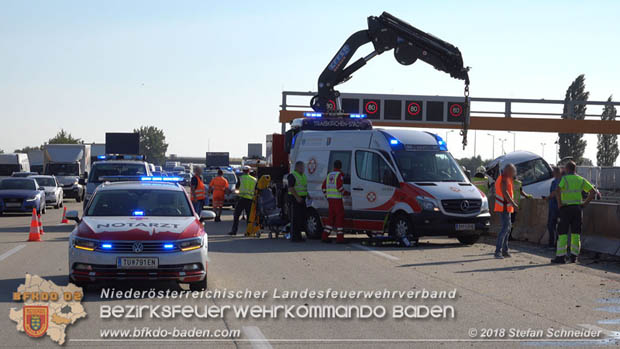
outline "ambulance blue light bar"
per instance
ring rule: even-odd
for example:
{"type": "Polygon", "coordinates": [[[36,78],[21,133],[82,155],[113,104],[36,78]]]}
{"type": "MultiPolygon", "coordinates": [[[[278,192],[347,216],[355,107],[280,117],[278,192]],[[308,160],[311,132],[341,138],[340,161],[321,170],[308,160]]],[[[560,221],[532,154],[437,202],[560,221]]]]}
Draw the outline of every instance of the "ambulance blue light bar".
{"type": "Polygon", "coordinates": [[[100,159],[105,160],[106,158],[106,156],[104,155],[99,155],[98,154],[97,159],[100,159]]]}
{"type": "Polygon", "coordinates": [[[323,116],[322,113],[314,112],[304,112],[304,117],[311,118],[319,118],[323,116]]]}
{"type": "MultiPolygon", "coordinates": [[[[309,118],[320,118],[324,116],[323,113],[317,112],[304,112],[304,117],[309,118]]],[[[351,114],[347,114],[349,115],[349,118],[358,119],[362,119],[367,117],[367,115],[366,114],[362,114],[355,113],[351,114]]],[[[327,114],[326,117],[328,117],[331,115],[327,114]]]]}
{"type": "Polygon", "coordinates": [[[394,139],[390,139],[390,144],[393,145],[397,145],[399,142],[397,139],[393,138],[394,139]]]}

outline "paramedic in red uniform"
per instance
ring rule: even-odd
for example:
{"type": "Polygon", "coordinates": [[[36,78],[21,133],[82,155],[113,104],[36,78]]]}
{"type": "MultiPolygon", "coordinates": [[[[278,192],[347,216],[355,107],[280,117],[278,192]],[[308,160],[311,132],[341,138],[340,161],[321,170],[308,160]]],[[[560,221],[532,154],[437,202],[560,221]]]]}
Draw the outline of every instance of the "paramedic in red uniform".
{"type": "Polygon", "coordinates": [[[329,238],[330,233],[335,230],[337,234],[337,243],[345,243],[343,232],[344,222],[344,212],[343,196],[348,194],[344,189],[344,176],[341,170],[342,164],[340,160],[335,160],[333,167],[333,171],[327,174],[327,176],[322,185],[322,190],[328,201],[329,209],[328,219],[324,227],[324,231],[322,235],[322,242],[332,242],[329,238]]]}

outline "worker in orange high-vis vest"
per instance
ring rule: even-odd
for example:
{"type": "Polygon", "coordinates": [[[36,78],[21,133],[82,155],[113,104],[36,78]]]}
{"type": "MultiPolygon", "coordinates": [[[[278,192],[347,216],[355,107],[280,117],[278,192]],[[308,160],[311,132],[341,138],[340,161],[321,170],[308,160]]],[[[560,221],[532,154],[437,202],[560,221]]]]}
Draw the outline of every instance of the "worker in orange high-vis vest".
{"type": "Polygon", "coordinates": [[[511,214],[519,207],[513,198],[513,179],[516,175],[516,169],[514,165],[509,163],[504,168],[501,174],[497,179],[495,183],[495,204],[494,211],[499,213],[501,218],[501,230],[498,235],[496,245],[495,258],[502,259],[506,257],[510,257],[508,250],[508,238],[511,227],[511,214]]]}
{"type": "Polygon", "coordinates": [[[345,243],[343,231],[344,223],[344,210],[343,197],[349,193],[344,190],[344,176],[341,170],[342,164],[340,160],[336,160],[333,165],[333,171],[328,173],[326,178],[323,182],[322,186],[322,190],[328,201],[328,218],[322,234],[322,242],[331,242],[329,236],[332,231],[336,231],[337,235],[337,243],[345,243]]]}
{"type": "Polygon", "coordinates": [[[200,213],[205,204],[206,198],[206,188],[202,179],[202,168],[195,166],[194,169],[194,175],[191,179],[190,183],[191,199],[192,203],[197,214],[201,214],[200,213]]]}
{"type": "Polygon", "coordinates": [[[221,221],[221,214],[223,205],[225,200],[225,196],[229,189],[229,183],[223,175],[223,171],[220,169],[217,170],[217,176],[213,178],[209,184],[209,193],[212,194],[212,206],[216,213],[215,222],[221,221]]]}

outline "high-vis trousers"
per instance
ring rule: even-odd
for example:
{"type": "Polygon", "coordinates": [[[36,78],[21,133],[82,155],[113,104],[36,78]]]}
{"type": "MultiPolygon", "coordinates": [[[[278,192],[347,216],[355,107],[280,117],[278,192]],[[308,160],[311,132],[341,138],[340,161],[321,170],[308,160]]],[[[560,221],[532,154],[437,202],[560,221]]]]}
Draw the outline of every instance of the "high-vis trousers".
{"type": "Polygon", "coordinates": [[[328,213],[328,218],[324,227],[324,231],[322,236],[322,240],[327,240],[329,236],[332,231],[336,231],[337,236],[337,240],[340,242],[344,241],[343,226],[344,228],[344,207],[342,199],[328,199],[329,210],[328,213]]]}
{"type": "Polygon", "coordinates": [[[571,205],[569,206],[564,206],[560,208],[560,222],[558,226],[558,239],[557,243],[556,256],[566,256],[570,250],[571,255],[579,256],[581,243],[580,240],[580,236],[582,221],[582,208],[578,205],[571,205]],[[569,227],[570,229],[570,249],[569,246],[569,227]]]}

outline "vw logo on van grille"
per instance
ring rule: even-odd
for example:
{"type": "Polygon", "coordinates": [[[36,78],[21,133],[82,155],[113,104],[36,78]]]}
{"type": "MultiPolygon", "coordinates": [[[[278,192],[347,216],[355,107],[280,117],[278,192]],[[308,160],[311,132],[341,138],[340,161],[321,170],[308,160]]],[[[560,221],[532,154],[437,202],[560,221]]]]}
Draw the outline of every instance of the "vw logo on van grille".
{"type": "Polygon", "coordinates": [[[469,210],[470,206],[470,204],[468,200],[463,200],[460,205],[461,210],[465,212],[469,210]]]}
{"type": "Polygon", "coordinates": [[[138,253],[142,252],[144,248],[143,244],[142,243],[138,241],[133,244],[132,247],[133,252],[138,253]]]}

